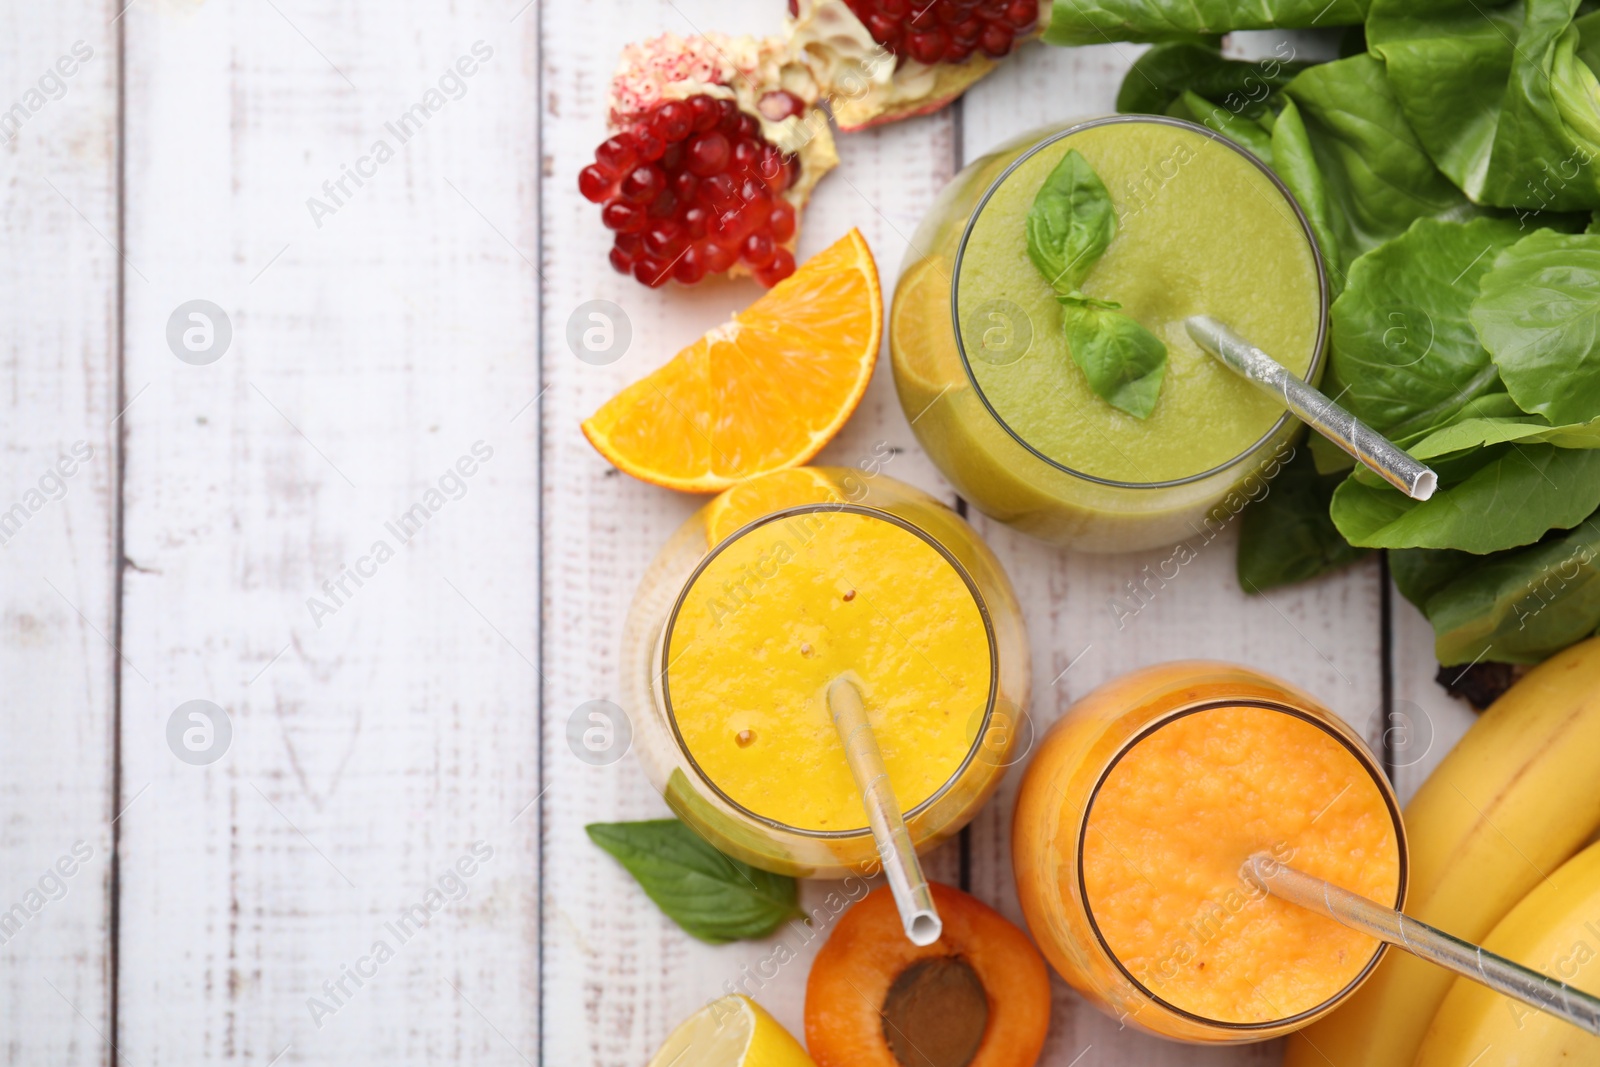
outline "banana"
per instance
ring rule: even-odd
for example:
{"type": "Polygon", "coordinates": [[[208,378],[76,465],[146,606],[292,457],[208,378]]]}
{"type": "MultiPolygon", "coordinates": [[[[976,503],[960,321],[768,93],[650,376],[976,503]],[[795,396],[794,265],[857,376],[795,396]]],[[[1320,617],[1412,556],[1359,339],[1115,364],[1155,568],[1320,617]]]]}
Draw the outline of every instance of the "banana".
{"type": "MultiPolygon", "coordinates": [[[[1416,1058],[1414,1067],[1540,1067],[1553,1064],[1600,1063],[1600,1039],[1548,1014],[1525,1006],[1466,978],[1456,978],[1432,1022],[1416,1058]]],[[[1600,993],[1600,846],[1590,846],[1555,871],[1507,914],[1485,940],[1484,947],[1590,993],[1600,993]]]]}
{"type": "MultiPolygon", "coordinates": [[[[1560,653],[1535,668],[1485,712],[1421,787],[1404,812],[1411,859],[1407,913],[1462,938],[1479,941],[1552,869],[1576,853],[1600,824],[1600,774],[1596,770],[1596,753],[1600,753],[1600,638],[1592,638],[1560,653]]],[[[1359,991],[1339,1009],[1291,1038],[1283,1067],[1409,1067],[1453,978],[1448,972],[1393,949],[1359,991]]]]}

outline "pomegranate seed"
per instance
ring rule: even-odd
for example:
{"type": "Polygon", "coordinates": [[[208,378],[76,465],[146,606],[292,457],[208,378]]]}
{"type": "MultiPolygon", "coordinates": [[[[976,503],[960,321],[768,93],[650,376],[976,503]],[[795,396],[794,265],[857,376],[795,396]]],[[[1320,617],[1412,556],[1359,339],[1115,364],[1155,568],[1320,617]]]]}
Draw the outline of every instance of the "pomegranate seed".
{"type": "Polygon", "coordinates": [[[623,198],[631,203],[642,204],[652,201],[661,192],[665,185],[665,175],[659,167],[647,164],[636,168],[627,175],[621,183],[620,192],[623,198]]]}
{"type": "Polygon", "coordinates": [[[1031,0],[1014,0],[1007,8],[1006,20],[1012,25],[1020,29],[1031,27],[1036,21],[1039,11],[1038,6],[1031,0]]]}
{"type": "Polygon", "coordinates": [[[882,13],[874,13],[864,20],[867,29],[874,39],[881,43],[887,44],[897,36],[900,23],[895,19],[882,13]]]}
{"type": "Polygon", "coordinates": [[[907,0],[880,0],[879,9],[882,14],[895,18],[902,18],[907,14],[909,9],[907,0]]]}
{"type": "Polygon", "coordinates": [[[652,162],[661,158],[666,149],[666,142],[646,125],[641,124],[633,129],[632,137],[640,159],[648,162],[652,162]]]}
{"type": "Polygon", "coordinates": [[[713,131],[698,135],[689,143],[687,151],[687,161],[688,173],[700,177],[707,177],[720,172],[726,168],[730,153],[729,143],[725,135],[719,132],[713,131]]]}
{"type": "MultiPolygon", "coordinates": [[[[685,100],[665,102],[596,149],[595,161],[579,172],[579,192],[602,205],[602,223],[616,234],[608,256],[613,268],[655,288],[672,279],[694,285],[708,274],[726,272],[742,259],[769,285],[793,272],[793,255],[778,247],[796,232],[796,209],[779,195],[795,183],[800,162],[763,138],[757,117],[740,112],[732,101],[701,94],[685,100]]],[[[788,91],[775,90],[762,97],[768,116],[802,114],[805,104],[788,91]]]]}
{"type": "Polygon", "coordinates": [[[953,41],[947,47],[944,54],[944,61],[950,63],[959,63],[965,60],[970,56],[973,49],[973,42],[967,42],[953,41]]]}
{"type": "Polygon", "coordinates": [[[796,226],[796,218],[794,208],[786,201],[779,201],[773,208],[768,220],[768,226],[775,241],[784,243],[793,237],[796,226]]]}
{"type": "Polygon", "coordinates": [[[610,196],[614,187],[614,178],[607,175],[598,165],[590,165],[580,171],[578,184],[580,192],[588,201],[602,203],[610,196]]]}
{"type": "Polygon", "coordinates": [[[758,110],[770,121],[779,122],[787,118],[804,114],[804,104],[799,98],[785,90],[780,89],[766,93],[760,99],[757,105],[758,110]]]}
{"type": "Polygon", "coordinates": [[[776,249],[771,261],[764,267],[757,269],[754,273],[758,282],[769,288],[793,274],[795,267],[793,256],[787,249],[776,249]]]}
{"type": "Polygon", "coordinates": [[[637,280],[653,288],[661,286],[669,279],[670,275],[664,264],[658,260],[645,256],[636,261],[634,265],[634,275],[637,280]]]}
{"type": "Polygon", "coordinates": [[[673,275],[681,283],[690,285],[698,283],[704,276],[706,272],[705,258],[703,253],[696,247],[691,246],[684,251],[674,266],[673,275]]]}
{"type": "Polygon", "coordinates": [[[906,48],[910,57],[926,65],[934,65],[942,58],[947,42],[944,34],[936,29],[916,31],[906,36],[906,48]]]}
{"type": "Polygon", "coordinates": [[[949,31],[953,41],[966,45],[969,49],[978,39],[985,28],[981,20],[975,17],[969,17],[965,20],[951,27],[949,31]]]}
{"type": "Polygon", "coordinates": [[[741,246],[741,254],[743,259],[753,267],[760,268],[768,265],[774,259],[775,249],[772,239],[767,235],[757,232],[750,235],[741,246]]]}
{"type": "Polygon", "coordinates": [[[697,132],[705,132],[716,127],[721,118],[721,112],[717,105],[716,99],[706,95],[698,95],[687,101],[691,111],[693,129],[697,132]]]}
{"type": "Polygon", "coordinates": [[[597,165],[611,176],[619,176],[633,167],[637,161],[632,135],[624,132],[608,139],[597,148],[595,155],[597,165]]]}
{"type": "Polygon", "coordinates": [[[1000,58],[1008,53],[1012,45],[1014,38],[1001,26],[992,23],[979,38],[978,46],[991,58],[1000,58]]]}

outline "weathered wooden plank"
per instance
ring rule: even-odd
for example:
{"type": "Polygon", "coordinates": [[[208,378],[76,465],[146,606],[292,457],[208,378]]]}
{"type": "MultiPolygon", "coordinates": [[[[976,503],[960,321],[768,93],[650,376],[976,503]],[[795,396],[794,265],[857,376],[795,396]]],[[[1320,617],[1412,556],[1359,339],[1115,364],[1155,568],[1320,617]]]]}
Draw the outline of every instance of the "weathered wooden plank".
{"type": "Polygon", "coordinates": [[[0,673],[9,691],[8,712],[0,721],[0,872],[0,1064],[108,1064],[112,1026],[112,883],[116,796],[115,759],[118,430],[118,337],[117,120],[118,55],[113,3],[78,1],[9,7],[0,16],[0,216],[0,297],[7,310],[7,340],[0,358],[0,403],[5,427],[0,459],[0,673]]]}
{"type": "Polygon", "coordinates": [[[144,677],[124,677],[124,791],[148,790],[123,819],[121,1046],[132,1063],[513,1062],[538,1056],[538,820],[526,813],[537,792],[538,377],[537,372],[537,15],[497,1],[345,8],[279,0],[264,4],[136,5],[127,22],[127,249],[145,277],[129,283],[127,452],[125,629],[128,656],[144,677]],[[171,718],[188,700],[212,701],[210,745],[206,719],[171,718]]]}

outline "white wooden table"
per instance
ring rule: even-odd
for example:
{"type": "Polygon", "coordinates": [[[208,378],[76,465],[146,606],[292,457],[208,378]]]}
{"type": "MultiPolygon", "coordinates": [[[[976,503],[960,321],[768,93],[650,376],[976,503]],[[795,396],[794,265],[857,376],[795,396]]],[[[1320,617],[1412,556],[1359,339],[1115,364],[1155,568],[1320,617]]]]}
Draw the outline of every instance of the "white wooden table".
{"type": "MultiPolygon", "coordinates": [[[[773,31],[783,0],[399,0],[335,5],[287,0],[53,0],[0,13],[3,359],[0,445],[0,679],[0,914],[0,1062],[10,1065],[459,1064],[639,1065],[678,1021],[773,953],[771,943],[708,948],[683,936],[583,834],[584,823],[664,814],[632,758],[593,767],[568,750],[566,721],[585,700],[619,699],[618,628],[642,568],[697,501],[618,476],[580,438],[578,419],[757,293],[752,283],[650,292],[610,271],[596,211],[577,196],[574,177],[602,136],[606,79],[623,42],[666,30],[773,31]],[[568,315],[587,299],[615,300],[630,316],[635,339],[622,359],[600,368],[575,359],[565,340],[568,315]],[[214,335],[169,345],[169,320],[197,299],[214,303],[214,335]],[[426,112],[402,141],[389,127],[421,101],[426,112]],[[195,699],[221,709],[199,719],[170,720],[195,699]]],[[[1182,655],[1239,659],[1306,685],[1377,740],[1384,708],[1421,710],[1434,735],[1428,756],[1397,771],[1407,792],[1471,718],[1435,688],[1428,629],[1369,563],[1332,580],[1249,600],[1234,588],[1232,537],[1216,542],[1121,630],[1107,604],[1161,556],[1069,556],[973,516],[1012,574],[1032,624],[1037,720],[1047,724],[1088,688],[1134,666],[1182,655]]],[[[801,258],[859,225],[891,284],[911,230],[952,172],[999,140],[1052,119],[1108,111],[1134,48],[1031,49],[942,114],[840,139],[843,166],[823,184],[807,222],[801,258]]],[[[1123,1032],[1060,986],[1045,1064],[1274,1063],[1277,1048],[1196,1051],[1123,1032]]],[[[956,500],[914,443],[883,364],[863,407],[821,460],[850,465],[889,446],[888,473],[956,500]]],[[[1015,772],[1001,796],[929,866],[1017,918],[1006,843],[1015,772]]],[[[819,939],[759,988],[760,1000],[798,1031],[806,967],[819,939]]]]}

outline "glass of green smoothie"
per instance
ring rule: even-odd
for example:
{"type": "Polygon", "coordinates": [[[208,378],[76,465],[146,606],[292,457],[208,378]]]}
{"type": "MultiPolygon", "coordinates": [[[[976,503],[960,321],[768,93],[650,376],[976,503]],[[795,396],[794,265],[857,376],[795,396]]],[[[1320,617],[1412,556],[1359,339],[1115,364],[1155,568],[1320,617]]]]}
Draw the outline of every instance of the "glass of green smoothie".
{"type": "Polygon", "coordinates": [[[889,326],[893,369],[902,406],[921,443],[956,489],[986,514],[1046,540],[1090,552],[1132,551],[1215,535],[1285,463],[1302,424],[1195,344],[1183,327],[1187,316],[1208,313],[1315,385],[1322,368],[1329,295],[1321,257],[1309,225],[1288,191],[1256,157],[1200,125],[1158,116],[1112,116],[1033,132],[972,163],[952,180],[914,236],[897,287],[889,326]],[[1103,184],[1115,213],[1115,235],[1080,284],[1082,297],[1110,301],[1167,347],[1166,370],[1153,408],[1141,419],[1097,395],[1069,349],[1056,289],[1029,257],[1027,223],[1038,192],[1069,151],[1077,151],[1103,184]]]}

